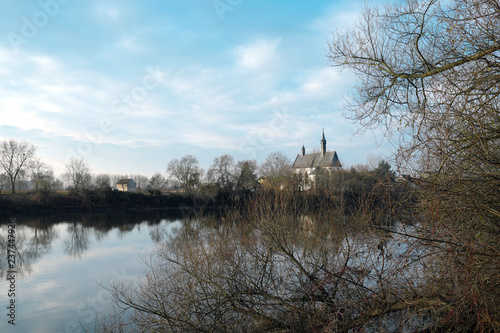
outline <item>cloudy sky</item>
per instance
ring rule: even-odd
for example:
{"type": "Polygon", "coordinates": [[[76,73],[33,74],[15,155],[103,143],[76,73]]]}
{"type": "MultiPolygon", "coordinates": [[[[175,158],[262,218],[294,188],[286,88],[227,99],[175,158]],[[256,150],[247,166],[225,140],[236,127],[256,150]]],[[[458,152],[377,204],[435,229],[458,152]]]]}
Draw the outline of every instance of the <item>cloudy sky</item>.
{"type": "Polygon", "coordinates": [[[126,173],[150,175],[157,171],[165,173],[166,166],[171,159],[190,154],[197,156],[205,170],[218,155],[231,154],[236,160],[255,159],[262,163],[270,152],[281,151],[293,161],[303,143],[309,152],[319,147],[322,127],[325,131],[328,150],[336,150],[345,166],[366,162],[368,154],[390,156],[392,148],[375,133],[356,135],[357,126],[343,119],[343,104],[356,83],[351,73],[330,68],[326,55],[331,31],[352,24],[363,6],[363,1],[319,0],[140,0],[65,0],[2,1],[0,20],[0,139],[26,139],[38,147],[38,155],[61,173],[69,157],[83,158],[95,173],[126,173]]]}

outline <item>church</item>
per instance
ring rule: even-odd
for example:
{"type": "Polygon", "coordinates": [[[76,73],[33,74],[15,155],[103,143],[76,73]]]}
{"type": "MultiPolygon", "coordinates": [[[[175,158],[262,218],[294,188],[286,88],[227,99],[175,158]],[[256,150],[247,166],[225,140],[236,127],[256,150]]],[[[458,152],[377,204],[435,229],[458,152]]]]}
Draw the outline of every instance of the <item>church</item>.
{"type": "Polygon", "coordinates": [[[322,138],[320,142],[321,146],[320,152],[314,153],[306,154],[304,144],[300,154],[298,154],[292,166],[292,170],[297,174],[300,175],[302,182],[303,189],[308,189],[312,187],[317,174],[324,172],[329,172],[342,169],[342,166],[337,155],[336,151],[326,152],[326,142],[325,135],[323,130],[322,138]]]}

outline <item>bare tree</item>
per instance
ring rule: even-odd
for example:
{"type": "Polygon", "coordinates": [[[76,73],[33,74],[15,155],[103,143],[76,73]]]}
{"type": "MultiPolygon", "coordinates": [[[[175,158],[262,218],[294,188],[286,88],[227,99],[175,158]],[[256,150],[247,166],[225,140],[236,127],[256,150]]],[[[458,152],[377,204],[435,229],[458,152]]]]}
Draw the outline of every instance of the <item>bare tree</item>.
{"type": "Polygon", "coordinates": [[[192,190],[199,185],[201,178],[203,174],[203,170],[198,166],[198,160],[195,156],[187,154],[179,160],[178,159],[174,159],[170,161],[167,167],[167,172],[173,179],[177,181],[182,189],[187,192],[192,190]]]}
{"type": "MultiPolygon", "coordinates": [[[[109,287],[115,300],[121,308],[135,310],[129,318],[131,326],[142,332],[305,332],[406,331],[424,329],[430,321],[427,314],[410,311],[417,304],[426,307],[436,304],[446,306],[445,301],[423,289],[417,291],[423,282],[420,276],[426,263],[424,254],[418,246],[399,247],[404,237],[397,235],[391,238],[370,228],[368,222],[375,216],[363,209],[354,212],[348,224],[341,209],[327,209],[324,214],[301,215],[306,212],[297,207],[293,191],[259,191],[244,214],[232,213],[224,217],[224,222],[214,220],[208,217],[186,222],[177,237],[158,246],[147,264],[145,275],[136,285],[126,281],[109,287]],[[415,321],[408,322],[412,314],[415,321]]],[[[405,244],[417,245],[415,241],[405,244]]]]}
{"type": "Polygon", "coordinates": [[[109,174],[97,174],[99,175],[95,175],[95,177],[94,182],[97,188],[103,189],[107,189],[111,188],[111,178],[109,174]]]}
{"type": "Polygon", "coordinates": [[[167,181],[164,176],[160,173],[156,172],[158,173],[153,174],[153,175],[149,181],[150,188],[153,190],[160,191],[166,186],[167,181]]]}
{"type": "Polygon", "coordinates": [[[11,192],[15,194],[16,188],[16,182],[35,155],[36,151],[36,147],[32,144],[26,141],[19,141],[11,139],[0,142],[0,167],[4,170],[10,181],[11,192]]]}
{"type": "Polygon", "coordinates": [[[348,105],[348,117],[359,122],[366,128],[382,125],[386,128],[386,134],[399,144],[399,168],[426,177],[431,174],[463,174],[462,170],[468,170],[468,175],[483,182],[496,181],[495,170],[500,158],[498,151],[498,127],[494,125],[499,123],[500,42],[498,38],[499,8],[497,1],[468,0],[456,0],[444,3],[435,0],[417,1],[413,0],[381,10],[367,9],[354,29],[343,30],[336,33],[330,45],[330,58],[332,65],[350,69],[358,76],[359,84],[348,105]]]}
{"type": "Polygon", "coordinates": [[[498,1],[490,0],[408,0],[382,9],[366,9],[356,26],[336,32],[331,42],[329,55],[332,65],[352,70],[357,75],[358,85],[347,107],[349,117],[362,125],[364,129],[382,126],[386,134],[398,147],[397,160],[399,169],[405,173],[413,175],[422,192],[413,216],[400,220],[413,223],[418,215],[418,237],[436,250],[429,258],[443,268],[433,274],[432,288],[448,294],[447,301],[450,305],[447,318],[438,307],[432,310],[438,319],[433,330],[468,331],[500,331],[500,310],[495,300],[500,297],[497,287],[500,283],[499,257],[500,229],[500,92],[500,41],[498,31],[500,24],[500,7],[498,1]]]}
{"type": "Polygon", "coordinates": [[[77,190],[87,189],[91,186],[92,178],[90,167],[85,163],[83,159],[76,159],[72,158],[66,165],[66,173],[65,175],[68,180],[73,188],[77,190]]]}
{"type": "Polygon", "coordinates": [[[283,184],[286,178],[290,176],[291,170],[291,162],[288,157],[281,152],[275,152],[268,155],[265,161],[260,165],[259,170],[260,175],[266,179],[272,186],[279,186],[283,184]]]}
{"type": "Polygon", "coordinates": [[[235,169],[234,160],[231,155],[226,154],[219,157],[214,158],[214,160],[207,172],[207,176],[208,182],[216,184],[219,191],[229,192],[233,190],[234,185],[235,181],[235,169]]]}
{"type": "Polygon", "coordinates": [[[375,169],[378,166],[379,162],[383,160],[381,156],[378,156],[371,154],[370,153],[367,157],[366,166],[366,171],[370,171],[375,169]]]}
{"type": "Polygon", "coordinates": [[[45,190],[51,190],[55,181],[53,168],[39,159],[35,159],[30,165],[31,182],[35,187],[35,191],[45,190]]]}
{"type": "Polygon", "coordinates": [[[3,190],[9,188],[10,186],[10,181],[8,177],[5,173],[0,173],[0,194],[1,194],[3,190]]]}
{"type": "Polygon", "coordinates": [[[55,190],[63,190],[64,186],[64,182],[58,178],[55,178],[53,184],[52,183],[52,188],[55,190]]]}

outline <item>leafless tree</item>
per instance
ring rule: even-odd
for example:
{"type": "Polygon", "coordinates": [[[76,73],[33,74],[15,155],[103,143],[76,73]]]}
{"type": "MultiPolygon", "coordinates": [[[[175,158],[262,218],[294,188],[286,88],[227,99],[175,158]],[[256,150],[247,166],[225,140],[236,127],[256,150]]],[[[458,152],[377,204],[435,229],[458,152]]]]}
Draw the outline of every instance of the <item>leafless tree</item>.
{"type": "MultiPolygon", "coordinates": [[[[350,69],[358,76],[359,83],[348,105],[348,117],[359,122],[366,128],[382,125],[386,128],[387,135],[399,143],[399,167],[424,177],[433,174],[464,174],[462,170],[467,170],[467,177],[477,179],[482,182],[496,181],[498,174],[495,170],[500,158],[498,151],[499,96],[500,68],[500,42],[498,38],[499,6],[497,1],[469,0],[458,0],[447,2],[432,0],[418,1],[413,0],[381,10],[367,8],[355,28],[337,31],[330,45],[330,58],[332,65],[350,69]]],[[[495,207],[484,208],[496,211],[495,207]]]]}
{"type": "Polygon", "coordinates": [[[164,176],[160,173],[156,172],[158,173],[153,174],[153,175],[149,181],[150,188],[153,190],[157,190],[161,191],[167,185],[167,181],[164,176]]]}
{"type": "Polygon", "coordinates": [[[399,331],[425,329],[430,321],[425,310],[414,310],[436,305],[447,306],[446,300],[421,287],[426,283],[425,269],[434,269],[416,240],[411,240],[402,235],[379,232],[370,227],[370,222],[374,217],[368,206],[354,212],[348,223],[340,209],[326,209],[315,214],[305,214],[295,206],[294,191],[260,191],[243,213],[232,212],[224,217],[224,222],[209,217],[186,221],[183,230],[173,239],[158,246],[147,264],[147,271],[143,279],[137,284],[125,281],[109,287],[118,305],[124,309],[133,310],[129,319],[138,332],[170,331],[175,332],[347,332],[368,329],[376,331],[399,331]],[[400,247],[402,241],[408,246],[400,247]]]}
{"type": "Polygon", "coordinates": [[[30,168],[31,181],[35,187],[35,191],[41,191],[39,190],[46,191],[52,189],[55,181],[53,168],[39,159],[35,159],[30,164],[30,168]]]}
{"type": "Polygon", "coordinates": [[[266,179],[268,183],[272,186],[278,186],[283,185],[285,179],[290,175],[291,169],[291,162],[287,156],[281,152],[275,152],[268,155],[265,161],[261,164],[259,168],[259,172],[260,176],[266,179]]]}
{"type": "Polygon", "coordinates": [[[234,187],[235,183],[235,165],[233,157],[230,155],[226,154],[219,157],[214,158],[214,160],[207,172],[207,179],[209,183],[216,184],[218,189],[225,192],[232,191],[234,187]]]}
{"type": "Polygon", "coordinates": [[[374,154],[369,154],[367,158],[366,166],[365,164],[366,170],[364,171],[369,171],[373,170],[378,166],[379,162],[383,160],[381,156],[373,155],[374,154]]]}
{"type": "Polygon", "coordinates": [[[111,178],[109,174],[97,174],[99,175],[95,175],[94,180],[95,186],[99,189],[107,189],[111,188],[111,178]]]}
{"type": "Polygon", "coordinates": [[[500,331],[500,310],[495,300],[500,297],[497,287],[500,283],[499,257],[500,211],[500,98],[500,40],[498,30],[500,23],[500,4],[494,0],[409,0],[379,9],[366,9],[356,25],[336,32],[331,42],[329,55],[332,65],[351,70],[356,74],[359,83],[347,106],[348,117],[361,124],[363,129],[382,126],[386,134],[398,147],[398,168],[405,173],[413,175],[422,194],[414,215],[402,221],[415,223],[418,218],[419,237],[436,250],[432,257],[433,262],[440,264],[442,268],[435,272],[433,287],[448,294],[446,298],[451,307],[448,312],[433,308],[438,321],[434,329],[461,331],[500,331]]]}
{"type": "Polygon", "coordinates": [[[66,173],[65,175],[69,182],[71,187],[77,190],[87,189],[91,186],[92,178],[90,167],[85,163],[83,159],[76,159],[72,158],[66,165],[66,173]]]}
{"type": "Polygon", "coordinates": [[[36,147],[32,144],[26,141],[19,141],[11,139],[0,142],[0,167],[4,170],[10,181],[11,192],[15,194],[16,188],[16,182],[20,176],[27,167],[30,161],[34,158],[36,151],[36,147]]]}
{"type": "Polygon", "coordinates": [[[3,190],[8,188],[9,186],[10,188],[10,181],[8,177],[4,172],[0,173],[0,194],[1,194],[3,190]]]}
{"type": "Polygon", "coordinates": [[[178,182],[181,189],[187,192],[192,190],[198,186],[203,175],[203,170],[199,166],[198,160],[195,156],[187,154],[179,160],[178,159],[174,159],[170,161],[167,167],[167,172],[174,180],[178,182]]]}

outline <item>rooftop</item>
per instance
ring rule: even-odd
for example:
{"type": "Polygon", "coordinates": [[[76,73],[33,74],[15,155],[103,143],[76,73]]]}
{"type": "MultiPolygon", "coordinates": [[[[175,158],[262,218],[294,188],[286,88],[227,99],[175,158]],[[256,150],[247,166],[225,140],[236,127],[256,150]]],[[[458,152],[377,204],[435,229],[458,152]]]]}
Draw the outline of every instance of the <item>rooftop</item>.
{"type": "Polygon", "coordinates": [[[292,166],[293,169],[306,168],[311,168],[338,167],[342,167],[337,155],[336,150],[331,152],[326,152],[323,156],[321,152],[316,153],[312,153],[303,155],[299,154],[296,158],[292,166]]]}

